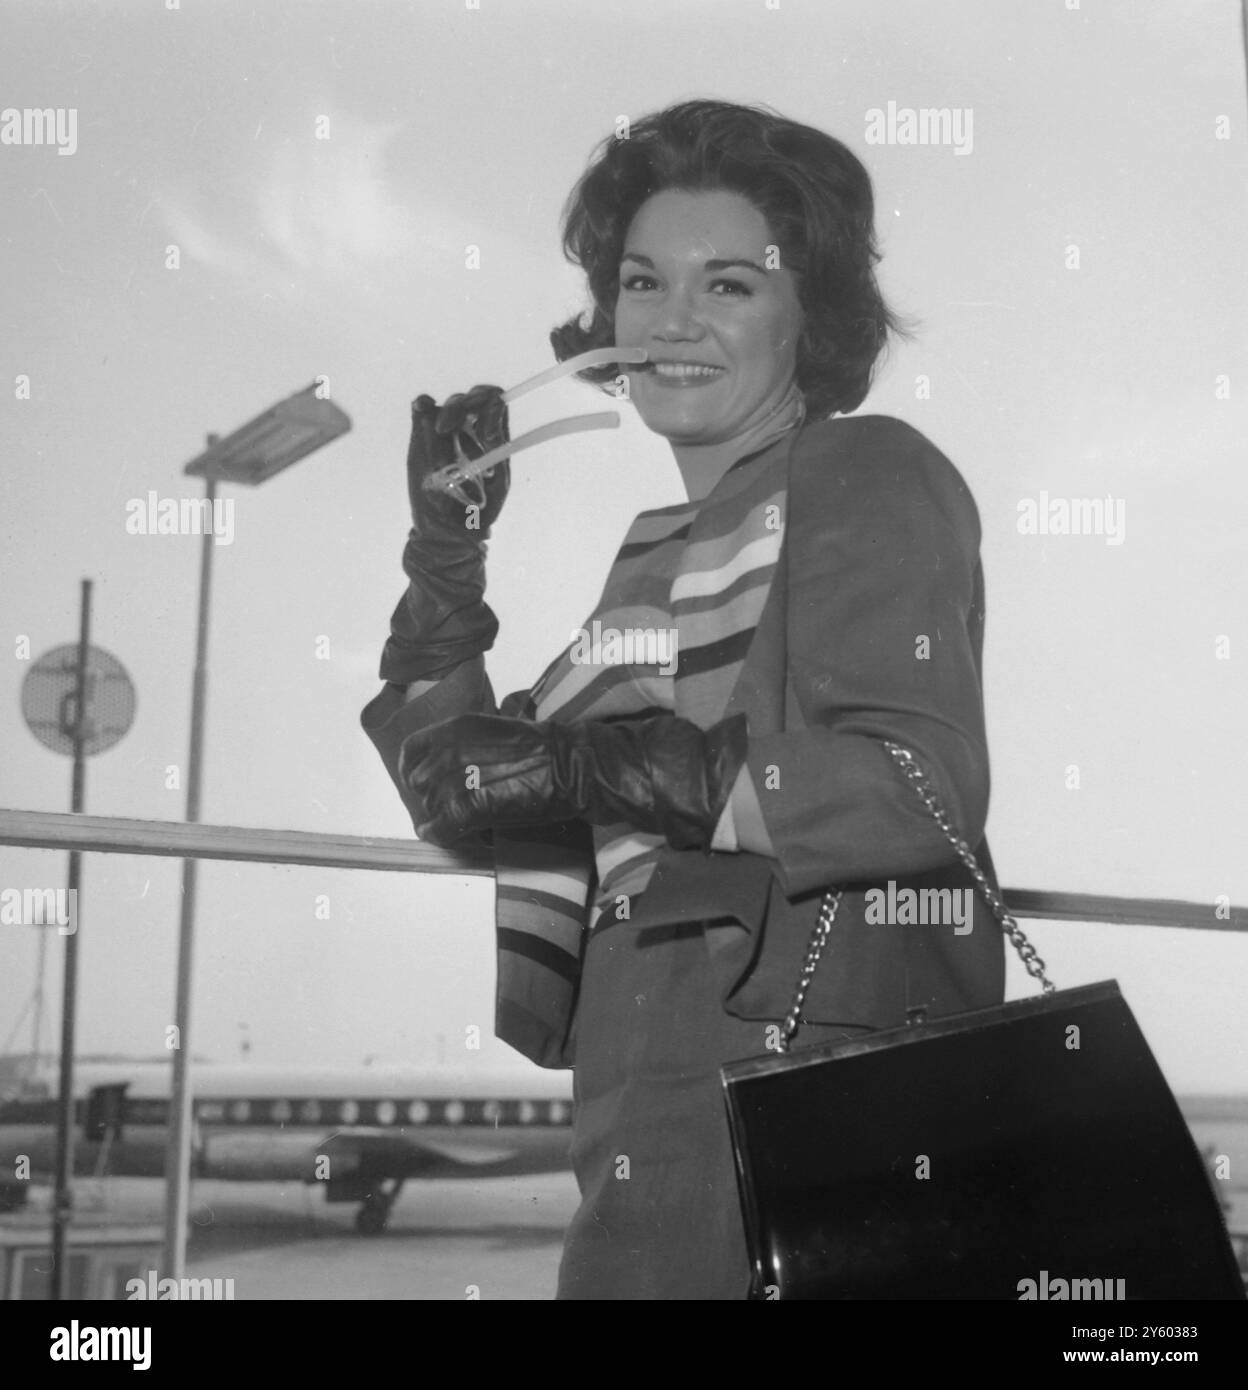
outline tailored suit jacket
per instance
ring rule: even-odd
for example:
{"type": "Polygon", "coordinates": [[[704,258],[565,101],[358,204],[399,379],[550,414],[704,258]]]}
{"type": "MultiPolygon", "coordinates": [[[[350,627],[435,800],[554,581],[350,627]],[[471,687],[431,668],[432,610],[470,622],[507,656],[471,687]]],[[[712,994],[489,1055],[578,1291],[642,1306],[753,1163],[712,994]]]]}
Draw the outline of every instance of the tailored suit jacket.
{"type": "MultiPolygon", "coordinates": [[[[978,513],[967,486],[951,462],[917,430],[892,417],[861,416],[814,422],[768,447],[787,470],[786,524],[781,559],[725,716],[745,712],[749,731],[748,766],[776,856],[665,848],[644,894],[614,931],[700,920],[724,1008],[740,1018],[781,1021],[787,1014],[826,888],[840,885],[844,895],[802,1012],[806,1022],[884,1028],[901,1025],[919,1007],[932,1018],[1000,1003],[1004,984],[1003,935],[982,896],[952,899],[974,907],[963,925],[929,919],[938,900],[922,890],[974,891],[974,881],[883,745],[889,739],[910,749],[994,888],[996,881],[984,833],[990,791],[981,678],[984,602],[978,513]],[[906,902],[929,904],[926,923],[890,909],[906,902]]],[[[389,685],[365,708],[361,719],[415,820],[417,811],[397,775],[399,749],[407,734],[458,712],[496,709],[481,657],[456,669],[426,695],[405,704],[398,688],[389,685]]],[[[523,714],[527,696],[522,690],[504,700],[502,714],[523,714]]]]}

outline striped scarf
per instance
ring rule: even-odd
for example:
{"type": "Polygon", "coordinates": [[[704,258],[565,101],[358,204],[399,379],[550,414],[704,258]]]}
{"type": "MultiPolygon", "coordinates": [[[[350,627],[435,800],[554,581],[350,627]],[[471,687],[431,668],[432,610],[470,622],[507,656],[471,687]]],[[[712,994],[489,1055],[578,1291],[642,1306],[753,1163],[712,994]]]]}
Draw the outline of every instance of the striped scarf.
{"type": "MultiPolygon", "coordinates": [[[[505,711],[541,721],[568,722],[673,713],[706,730],[723,718],[765,604],[782,547],[788,450],[768,446],[734,463],[707,499],[641,512],[632,524],[613,564],[600,602],[571,644],[544,672],[520,709],[505,711]]],[[[497,964],[496,1035],[542,1066],[571,1066],[570,1028],[587,935],[627,918],[628,906],[643,892],[667,843],[661,835],[641,833],[626,823],[591,827],[576,823],[495,834],[497,964]]]]}

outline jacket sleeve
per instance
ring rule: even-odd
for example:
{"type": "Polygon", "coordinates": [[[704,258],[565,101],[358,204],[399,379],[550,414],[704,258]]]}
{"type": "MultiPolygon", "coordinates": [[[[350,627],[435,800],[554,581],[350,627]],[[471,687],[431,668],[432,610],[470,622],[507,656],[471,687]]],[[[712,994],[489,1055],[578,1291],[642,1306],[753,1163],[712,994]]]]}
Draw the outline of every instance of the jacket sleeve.
{"type": "Polygon", "coordinates": [[[988,806],[989,778],[980,675],[983,609],[979,519],[968,489],[952,464],[918,432],[896,419],[872,416],[838,421],[835,430],[815,432],[791,471],[785,540],[789,698],[798,709],[787,730],[751,738],[748,760],[763,818],[776,852],[775,872],[790,897],[836,883],[922,872],[954,860],[953,851],[881,743],[891,739],[913,750],[962,836],[973,849],[982,841],[988,806]]]}
{"type": "Polygon", "coordinates": [[[388,682],[360,713],[361,725],[380,756],[415,826],[422,819],[398,775],[399,755],[404,740],[412,733],[461,714],[474,713],[501,714],[512,717],[533,717],[531,696],[528,690],[513,692],[498,706],[486,671],[484,656],[478,655],[456,667],[423,694],[410,701],[405,700],[404,687],[388,682]]]}
{"type": "Polygon", "coordinates": [[[380,756],[415,826],[419,823],[418,813],[398,775],[399,754],[403,742],[410,734],[446,719],[465,713],[495,713],[495,703],[483,656],[477,656],[456,667],[423,694],[410,701],[405,700],[403,687],[388,682],[361,713],[361,725],[380,756]]]}

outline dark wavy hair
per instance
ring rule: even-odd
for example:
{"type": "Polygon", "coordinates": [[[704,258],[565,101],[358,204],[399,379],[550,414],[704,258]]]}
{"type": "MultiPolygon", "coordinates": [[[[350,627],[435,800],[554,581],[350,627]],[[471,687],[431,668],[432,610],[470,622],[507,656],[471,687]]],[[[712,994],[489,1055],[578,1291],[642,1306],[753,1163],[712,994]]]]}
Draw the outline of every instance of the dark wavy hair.
{"type": "MultiPolygon", "coordinates": [[[[909,326],[884,303],[873,269],[881,258],[875,239],[873,189],[867,169],[843,143],[820,131],[784,118],[765,107],[698,99],[671,106],[602,141],[565,204],[562,221],[564,255],[586,273],[594,307],[586,326],[583,313],[552,331],[549,339],[560,362],[592,348],[614,345],[614,316],[624,238],[634,216],[647,199],[661,190],[729,190],[744,196],[763,214],[779,248],[783,265],[795,272],[804,325],[797,351],[796,376],[811,419],[852,411],[864,400],[889,332],[910,337],[909,326]]],[[[599,384],[617,379],[620,369],[612,364],[577,374],[599,384]]]]}

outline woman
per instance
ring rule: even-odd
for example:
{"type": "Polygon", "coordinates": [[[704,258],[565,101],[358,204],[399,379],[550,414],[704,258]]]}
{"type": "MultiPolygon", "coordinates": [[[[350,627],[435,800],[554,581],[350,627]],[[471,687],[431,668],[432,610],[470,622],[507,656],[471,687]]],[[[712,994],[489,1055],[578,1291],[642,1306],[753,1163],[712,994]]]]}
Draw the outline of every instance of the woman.
{"type": "MultiPolygon", "coordinates": [[[[498,1034],[544,1066],[575,1066],[574,1166],[583,1200],[566,1236],[560,1298],[744,1298],[750,1277],[719,1075],[720,1064],[774,1047],[827,886],[849,885],[806,1003],[795,1047],[901,1024],[916,1007],[933,1017],[1001,1001],[1002,938],[986,910],[972,928],[880,921],[881,888],[969,887],[969,879],[881,744],[888,738],[910,747],[986,871],[987,764],[980,680],[983,602],[976,507],[955,468],[920,434],[891,417],[830,418],[860,405],[893,320],[876,287],[871,181],[851,152],[830,137],[760,109],[699,100],[665,110],[602,145],[565,209],[565,252],[587,272],[594,307],[588,328],[575,320],[551,334],[560,360],[595,346],[643,347],[648,360],[628,370],[629,394],[644,422],[671,443],[690,502],[640,513],[627,535],[586,630],[670,633],[676,666],[597,659],[577,643],[497,713],[482,661],[498,626],[484,599],[484,542],[507,494],[507,465],[496,467],[474,509],[422,490],[421,479],[462,451],[472,458],[508,437],[498,388],[416,405],[409,468],[414,525],[404,557],[410,588],[396,610],[380,673],[388,684],[362,716],[423,837],[444,845],[490,833],[498,876],[498,1034]]],[[[585,374],[605,383],[618,367],[585,374]]]]}

